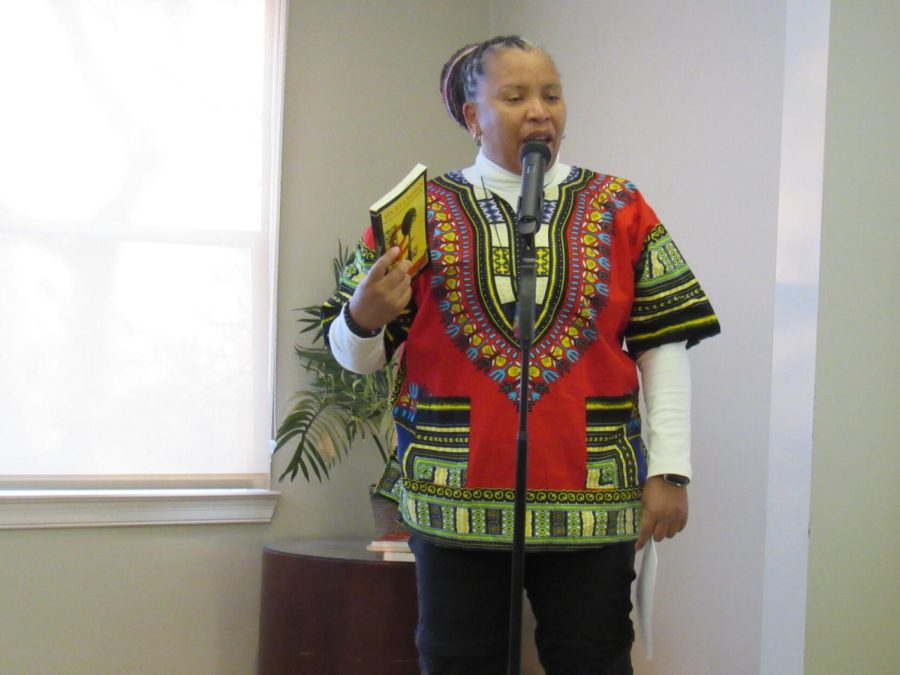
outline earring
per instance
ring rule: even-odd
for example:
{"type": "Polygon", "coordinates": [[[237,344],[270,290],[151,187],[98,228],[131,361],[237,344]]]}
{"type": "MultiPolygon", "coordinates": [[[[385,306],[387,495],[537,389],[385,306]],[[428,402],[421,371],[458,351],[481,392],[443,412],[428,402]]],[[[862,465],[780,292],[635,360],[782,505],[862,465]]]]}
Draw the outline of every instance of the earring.
{"type": "Polygon", "coordinates": [[[482,134],[480,130],[473,133],[473,139],[476,145],[480,147],[482,143],[482,134]]]}

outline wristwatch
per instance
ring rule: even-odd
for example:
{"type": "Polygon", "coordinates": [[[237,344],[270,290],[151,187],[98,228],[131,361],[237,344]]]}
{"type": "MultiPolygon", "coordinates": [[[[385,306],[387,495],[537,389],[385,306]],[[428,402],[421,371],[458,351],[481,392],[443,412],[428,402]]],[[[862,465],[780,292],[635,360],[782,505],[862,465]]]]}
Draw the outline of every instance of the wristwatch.
{"type": "Polygon", "coordinates": [[[352,316],[349,309],[349,303],[345,303],[343,306],[343,313],[346,324],[350,331],[355,335],[362,338],[371,338],[376,336],[381,332],[381,328],[371,329],[364,328],[355,321],[352,316]]]}
{"type": "Polygon", "coordinates": [[[683,488],[687,486],[690,482],[689,478],[685,476],[677,474],[662,474],[661,476],[663,480],[669,484],[679,487],[683,488]]]}

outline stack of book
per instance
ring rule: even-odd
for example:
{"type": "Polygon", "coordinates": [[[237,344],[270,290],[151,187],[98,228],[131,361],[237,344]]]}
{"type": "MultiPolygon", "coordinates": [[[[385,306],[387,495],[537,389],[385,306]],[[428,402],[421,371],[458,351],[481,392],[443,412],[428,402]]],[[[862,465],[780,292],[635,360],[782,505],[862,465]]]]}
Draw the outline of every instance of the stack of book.
{"type": "Polygon", "coordinates": [[[406,533],[389,533],[380,538],[374,540],[366,546],[367,550],[380,553],[384,561],[401,561],[414,562],[414,555],[410,549],[408,542],[410,536],[406,533]]]}

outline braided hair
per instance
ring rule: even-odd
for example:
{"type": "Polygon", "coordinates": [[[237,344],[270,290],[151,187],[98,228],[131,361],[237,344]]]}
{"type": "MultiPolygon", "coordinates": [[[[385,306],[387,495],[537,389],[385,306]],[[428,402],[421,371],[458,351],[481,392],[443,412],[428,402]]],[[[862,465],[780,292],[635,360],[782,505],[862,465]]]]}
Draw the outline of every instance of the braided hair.
{"type": "Polygon", "coordinates": [[[462,106],[468,101],[475,100],[479,81],[485,72],[485,57],[497,50],[507,48],[515,48],[527,51],[536,48],[534,44],[518,36],[498,36],[483,42],[466,45],[455,52],[443,66],[440,77],[441,93],[448,113],[462,128],[467,128],[462,106]]]}

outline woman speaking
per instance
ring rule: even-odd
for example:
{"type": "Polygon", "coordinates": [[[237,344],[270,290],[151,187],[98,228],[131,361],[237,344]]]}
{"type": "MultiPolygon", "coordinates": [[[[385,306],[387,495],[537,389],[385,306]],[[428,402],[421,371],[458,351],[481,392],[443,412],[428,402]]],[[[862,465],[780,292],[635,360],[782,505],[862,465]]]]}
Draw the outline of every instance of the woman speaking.
{"type": "Polygon", "coordinates": [[[536,267],[534,331],[526,386],[530,445],[525,536],[524,584],[537,621],[536,642],[541,663],[549,675],[631,674],[632,628],[630,594],[636,548],[680,533],[688,516],[687,485],[690,479],[690,373],[686,349],[720,331],[710,303],[666,229],[631,181],[560,162],[560,148],[566,136],[566,105],[559,73],[548,53],[515,35],[462,47],[444,65],[439,84],[448,115],[469,132],[478,150],[473,165],[429,181],[427,198],[430,265],[412,279],[396,246],[377,259],[371,230],[364,234],[342,276],[340,291],[323,305],[328,343],[341,364],[355,372],[372,372],[396,358],[399,382],[392,403],[398,441],[395,460],[380,487],[397,499],[415,557],[420,610],[416,638],[423,673],[505,674],[509,626],[509,587],[521,355],[514,326],[522,249],[515,229],[523,144],[539,140],[551,150],[543,185],[543,214],[534,242],[536,267]],[[649,431],[642,442],[638,369],[649,431]]]}

